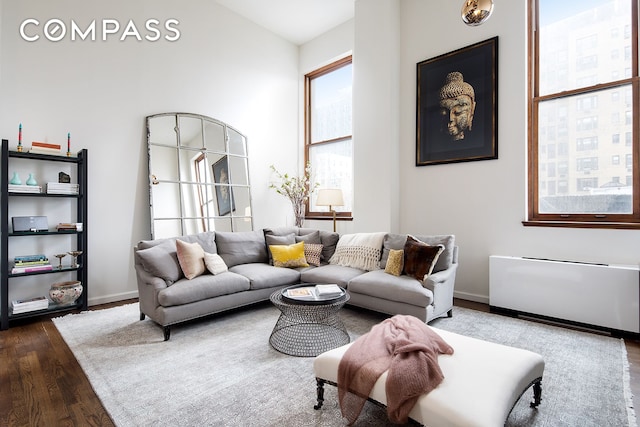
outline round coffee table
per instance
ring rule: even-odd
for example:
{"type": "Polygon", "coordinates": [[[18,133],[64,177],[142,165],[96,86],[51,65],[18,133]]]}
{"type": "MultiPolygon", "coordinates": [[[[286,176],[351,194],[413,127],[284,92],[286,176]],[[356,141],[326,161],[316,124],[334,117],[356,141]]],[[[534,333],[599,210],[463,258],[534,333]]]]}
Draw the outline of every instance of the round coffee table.
{"type": "Polygon", "coordinates": [[[304,357],[314,357],[328,350],[341,346],[350,342],[350,338],[338,312],[350,298],[348,293],[343,289],[344,293],[339,297],[324,301],[312,300],[296,300],[282,296],[286,289],[299,288],[303,286],[313,287],[314,284],[292,286],[283,290],[279,290],[271,294],[270,300],[281,312],[269,339],[271,346],[278,351],[288,355],[304,357]]]}

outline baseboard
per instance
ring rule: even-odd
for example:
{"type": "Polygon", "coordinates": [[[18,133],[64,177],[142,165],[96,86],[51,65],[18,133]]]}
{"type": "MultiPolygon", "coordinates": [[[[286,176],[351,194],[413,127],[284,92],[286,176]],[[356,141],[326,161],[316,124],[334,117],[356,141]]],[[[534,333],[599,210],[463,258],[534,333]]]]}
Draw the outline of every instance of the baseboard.
{"type": "Polygon", "coordinates": [[[489,304],[489,297],[484,295],[480,295],[466,292],[454,291],[454,297],[459,299],[471,301],[485,304],[489,304]]]}
{"type": "Polygon", "coordinates": [[[89,306],[92,306],[104,304],[137,298],[139,296],[137,291],[128,292],[117,294],[113,294],[105,296],[94,298],[89,298],[88,303],[89,306]]]}

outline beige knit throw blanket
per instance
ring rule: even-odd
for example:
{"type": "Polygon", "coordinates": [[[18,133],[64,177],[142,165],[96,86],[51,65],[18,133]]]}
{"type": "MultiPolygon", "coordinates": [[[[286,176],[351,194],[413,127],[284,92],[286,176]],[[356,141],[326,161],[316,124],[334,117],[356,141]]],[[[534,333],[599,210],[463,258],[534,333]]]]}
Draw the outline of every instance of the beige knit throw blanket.
{"type": "Polygon", "coordinates": [[[375,383],[382,374],[388,370],[386,385],[387,412],[390,422],[402,424],[408,422],[408,415],[420,396],[429,392],[438,386],[444,378],[438,363],[438,354],[453,354],[453,348],[428,326],[416,317],[405,315],[396,315],[374,326],[371,330],[354,341],[342,357],[338,369],[338,397],[343,417],[352,425],[359,415],[375,383]]]}
{"type": "Polygon", "coordinates": [[[335,252],[329,261],[330,264],[334,264],[361,269],[368,271],[380,269],[379,262],[381,257],[383,240],[386,233],[382,232],[376,233],[359,233],[342,235],[337,243],[335,252]]]}

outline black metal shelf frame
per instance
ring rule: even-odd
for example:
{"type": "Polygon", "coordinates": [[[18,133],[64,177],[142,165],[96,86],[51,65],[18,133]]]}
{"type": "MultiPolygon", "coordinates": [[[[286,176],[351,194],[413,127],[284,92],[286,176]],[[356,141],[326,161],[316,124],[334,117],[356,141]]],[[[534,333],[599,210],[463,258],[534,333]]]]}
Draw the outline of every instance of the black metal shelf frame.
{"type": "Polygon", "coordinates": [[[88,239],[87,230],[87,215],[88,207],[86,194],[88,173],[87,168],[87,150],[83,149],[74,157],[10,151],[8,140],[2,138],[2,150],[0,164],[2,172],[0,179],[0,309],[0,330],[8,329],[11,320],[28,318],[40,315],[75,310],[86,310],[88,306],[88,290],[87,281],[88,277],[86,252],[88,239]],[[50,303],[48,309],[16,314],[11,313],[9,295],[9,279],[75,271],[77,280],[81,281],[84,288],[82,295],[75,304],[62,306],[50,303]],[[83,262],[76,267],[66,266],[60,269],[55,266],[51,270],[12,274],[9,265],[8,253],[10,239],[20,237],[37,237],[45,235],[76,235],[76,249],[83,252],[82,258],[83,262]],[[37,232],[9,232],[9,199],[14,197],[49,198],[67,198],[77,199],[76,208],[76,221],[83,223],[83,231],[72,230],[37,232]],[[9,179],[8,174],[10,158],[25,159],[40,161],[71,163],[76,164],[79,187],[79,194],[20,193],[8,191],[9,179]]]}

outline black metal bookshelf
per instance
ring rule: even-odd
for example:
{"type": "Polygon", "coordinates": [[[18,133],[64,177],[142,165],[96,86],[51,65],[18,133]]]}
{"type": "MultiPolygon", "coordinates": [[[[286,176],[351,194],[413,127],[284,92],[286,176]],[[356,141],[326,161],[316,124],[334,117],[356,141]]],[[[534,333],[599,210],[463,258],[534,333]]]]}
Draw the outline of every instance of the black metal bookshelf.
{"type": "Polygon", "coordinates": [[[47,314],[64,312],[74,310],[86,310],[88,306],[87,265],[87,197],[86,193],[87,185],[87,150],[83,149],[74,156],[64,156],[23,152],[9,150],[9,141],[3,138],[1,159],[0,212],[0,278],[0,330],[8,329],[12,320],[22,319],[47,314]],[[59,269],[55,264],[51,270],[12,274],[8,257],[10,241],[19,238],[36,238],[47,235],[76,235],[76,250],[82,251],[82,262],[75,266],[64,266],[59,269]],[[68,305],[61,305],[50,302],[47,309],[15,314],[11,313],[10,283],[24,277],[56,274],[76,272],[76,280],[81,282],[84,289],[82,295],[75,303],[68,305]],[[41,198],[54,199],[58,198],[69,199],[76,199],[76,221],[83,224],[82,231],[69,230],[34,232],[15,232],[9,230],[9,205],[12,198],[31,198],[35,204],[41,198]],[[19,193],[9,191],[9,167],[11,159],[27,159],[33,161],[38,161],[72,163],[76,165],[79,188],[78,194],[19,193]]]}

